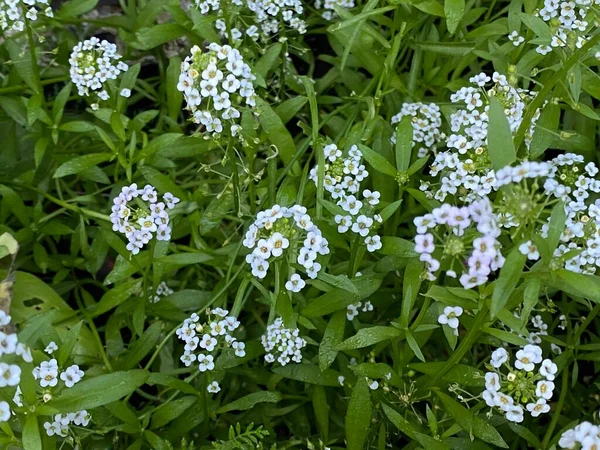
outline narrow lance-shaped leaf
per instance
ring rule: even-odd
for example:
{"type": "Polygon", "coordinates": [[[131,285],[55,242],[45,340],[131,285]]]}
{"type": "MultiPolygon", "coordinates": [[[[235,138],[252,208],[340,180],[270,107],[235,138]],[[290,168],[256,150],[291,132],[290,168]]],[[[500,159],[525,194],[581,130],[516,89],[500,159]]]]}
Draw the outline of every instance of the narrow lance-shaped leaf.
{"type": "Polygon", "coordinates": [[[492,166],[496,170],[500,169],[513,163],[516,159],[516,153],[514,145],[513,138],[507,118],[502,107],[499,102],[494,96],[490,98],[488,137],[488,151],[492,166]]]}

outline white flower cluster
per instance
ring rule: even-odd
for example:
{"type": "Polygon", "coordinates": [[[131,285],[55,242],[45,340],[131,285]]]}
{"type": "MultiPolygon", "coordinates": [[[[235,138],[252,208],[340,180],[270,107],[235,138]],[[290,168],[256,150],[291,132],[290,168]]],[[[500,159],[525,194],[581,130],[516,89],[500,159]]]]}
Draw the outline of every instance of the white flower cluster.
{"type": "MultiPolygon", "coordinates": [[[[342,151],[334,144],[328,144],[323,149],[325,158],[323,186],[325,190],[329,192],[334,200],[340,200],[358,193],[360,189],[360,183],[370,175],[361,161],[363,155],[356,145],[353,145],[349,151],[347,157],[342,157],[342,151]]],[[[309,176],[316,186],[318,182],[318,165],[311,169],[309,176]]]]}
{"type": "MultiPolygon", "coordinates": [[[[413,148],[417,147],[417,156],[420,158],[435,150],[440,141],[446,137],[441,131],[442,123],[442,116],[439,107],[433,103],[428,104],[417,102],[415,103],[404,103],[399,113],[393,116],[390,121],[392,125],[399,123],[405,116],[410,116],[413,130],[413,139],[412,144],[413,148]]],[[[396,143],[396,132],[394,132],[391,139],[394,144],[396,143]]]]}
{"type": "Polygon", "coordinates": [[[246,0],[248,8],[254,13],[256,22],[260,25],[261,30],[264,35],[270,35],[277,34],[285,25],[301,34],[306,33],[306,22],[301,18],[304,11],[302,1],[298,0],[246,0]]]}
{"type": "MultiPolygon", "coordinates": [[[[14,363],[15,357],[19,357],[25,362],[32,362],[33,360],[30,349],[23,344],[18,342],[18,337],[16,333],[7,334],[0,330],[0,388],[14,387],[19,385],[22,371],[19,365],[14,363]],[[10,360],[10,362],[4,362],[5,358],[10,360]]],[[[5,401],[0,401],[0,422],[4,422],[9,420],[11,416],[10,405],[5,401]]],[[[11,317],[2,310],[0,310],[0,329],[10,325],[11,317]]]]}
{"type": "Polygon", "coordinates": [[[53,17],[53,11],[47,0],[0,0],[0,29],[8,35],[23,31],[25,26],[26,19],[31,22],[37,21],[39,13],[48,17],[53,17]]]}
{"type": "MultiPolygon", "coordinates": [[[[128,65],[120,60],[123,57],[117,53],[117,46],[105,40],[101,40],[95,37],[94,37],[79,43],[74,47],[69,59],[71,80],[77,87],[79,95],[84,96],[89,96],[93,93],[101,100],[106,100],[110,98],[108,80],[116,80],[119,74],[128,70],[128,65]]],[[[98,109],[98,103],[92,105],[92,109],[98,109]]]]}
{"type": "Polygon", "coordinates": [[[465,289],[469,289],[484,284],[492,272],[498,270],[504,265],[505,259],[500,251],[501,245],[497,239],[500,234],[500,230],[496,222],[496,218],[492,211],[492,207],[487,197],[463,207],[458,207],[446,204],[425,215],[413,219],[418,231],[415,237],[415,251],[420,254],[420,260],[425,262],[426,276],[429,280],[435,280],[437,270],[443,269],[446,275],[455,278],[458,271],[462,271],[459,281],[465,289]]]}
{"type": "Polygon", "coordinates": [[[233,332],[240,326],[240,322],[234,317],[229,315],[229,311],[219,308],[206,310],[207,322],[201,323],[198,314],[193,314],[183,322],[182,326],[176,330],[176,334],[180,340],[185,341],[184,352],[180,358],[187,368],[197,361],[200,373],[214,370],[216,355],[225,348],[233,348],[237,357],[245,357],[245,344],[233,337],[233,332]]]}
{"type": "Polygon", "coordinates": [[[368,312],[373,311],[373,304],[369,301],[365,301],[364,304],[360,301],[347,306],[347,310],[346,315],[348,321],[352,321],[357,315],[358,317],[359,312],[368,312]]]}
{"type": "Polygon", "coordinates": [[[592,450],[600,448],[600,427],[589,422],[585,421],[571,429],[564,432],[561,436],[558,442],[558,447],[565,449],[572,449],[579,448],[582,450],[592,450]]]}
{"type": "Polygon", "coordinates": [[[272,324],[267,327],[266,334],[261,337],[262,344],[266,352],[265,359],[266,363],[273,363],[276,361],[283,366],[291,362],[300,363],[302,359],[302,354],[301,350],[308,344],[303,338],[299,337],[299,329],[289,329],[285,328],[282,318],[277,318],[272,324]]]}
{"type": "Polygon", "coordinates": [[[443,312],[438,318],[438,323],[442,325],[447,325],[451,329],[452,329],[455,335],[458,336],[459,318],[463,313],[463,308],[459,306],[451,307],[453,306],[445,306],[443,312]]]}
{"type": "Polygon", "coordinates": [[[168,286],[166,282],[162,281],[158,286],[154,294],[152,296],[151,290],[151,286],[149,289],[151,298],[153,303],[156,303],[160,301],[162,297],[165,297],[174,293],[174,291],[168,286]]]}
{"type": "Polygon", "coordinates": [[[347,9],[355,8],[355,0],[316,0],[314,5],[317,10],[324,9],[321,15],[326,20],[331,20],[335,17],[338,15],[335,13],[334,4],[347,9]]]}
{"type": "Polygon", "coordinates": [[[229,123],[229,131],[232,136],[237,136],[242,127],[235,121],[241,117],[240,109],[245,106],[255,107],[255,93],[253,83],[255,76],[251,73],[251,69],[244,61],[240,52],[230,46],[210,43],[205,53],[197,46],[192,47],[191,53],[182,64],[177,89],[183,93],[187,106],[193,115],[192,119],[195,123],[203,125],[210,136],[217,137],[223,132],[225,122],[229,123]]]}
{"type": "MultiPolygon", "coordinates": [[[[360,183],[368,177],[368,172],[363,164],[361,164],[362,153],[355,144],[350,149],[347,157],[342,157],[342,151],[334,144],[328,144],[323,149],[326,162],[324,166],[324,188],[336,202],[347,214],[337,214],[334,219],[337,225],[339,233],[344,233],[350,230],[364,238],[364,242],[367,246],[368,251],[373,252],[382,247],[380,236],[371,234],[372,229],[378,226],[383,221],[380,215],[374,213],[374,206],[379,204],[380,193],[377,191],[363,190],[362,194],[363,200],[358,200],[357,195],[360,191],[360,183]]],[[[317,186],[318,183],[318,164],[310,171],[310,177],[317,186]]]]}
{"type": "Polygon", "coordinates": [[[539,10],[538,15],[542,20],[549,23],[552,34],[550,45],[538,45],[536,51],[541,54],[544,55],[552,51],[552,48],[564,48],[573,45],[571,48],[581,48],[589,40],[588,32],[596,27],[588,22],[588,15],[594,16],[593,10],[594,6],[600,5],[600,1],[596,0],[575,0],[571,1],[549,0],[544,0],[544,4],[543,8],[539,10]]]}
{"type": "MultiPolygon", "coordinates": [[[[297,205],[288,208],[276,204],[272,208],[259,212],[255,220],[246,233],[243,245],[253,251],[246,256],[246,261],[251,267],[253,275],[261,279],[265,278],[271,262],[276,258],[283,256],[290,262],[296,262],[303,266],[309,278],[315,279],[322,267],[317,260],[318,255],[325,255],[329,253],[328,242],[319,229],[312,221],[305,207],[297,205]],[[296,250],[300,242],[302,243],[296,254],[296,250]]],[[[286,284],[286,289],[293,292],[299,292],[305,285],[305,281],[295,272],[286,284]]]]}
{"type": "Polygon", "coordinates": [[[382,217],[374,212],[374,206],[378,204],[380,195],[379,191],[371,191],[367,189],[362,192],[362,201],[351,195],[338,200],[337,205],[341,207],[347,214],[342,215],[338,214],[334,218],[339,233],[344,233],[349,230],[358,235],[364,238],[364,242],[369,252],[374,252],[382,248],[381,237],[376,234],[372,234],[373,229],[383,222],[382,217]]]}
{"type": "Polygon", "coordinates": [[[113,199],[113,205],[110,217],[114,231],[125,234],[128,240],[127,249],[134,255],[138,254],[141,248],[151,240],[155,232],[157,240],[168,241],[171,236],[171,229],[167,210],[173,209],[180,200],[169,193],[163,194],[163,201],[159,202],[156,190],[153,186],[147,185],[142,189],[138,189],[137,184],[133,184],[123,187],[120,194],[113,199]]]}
{"type": "Polygon", "coordinates": [[[33,369],[33,376],[35,380],[39,380],[40,387],[45,388],[58,386],[59,379],[64,382],[65,387],[70,388],[79,382],[84,377],[84,372],[75,364],[70,366],[61,372],[56,359],[50,359],[52,360],[42,362],[33,369]]]}
{"type": "MultiPolygon", "coordinates": [[[[538,218],[546,213],[545,208],[559,199],[565,203],[566,223],[561,237],[561,243],[554,253],[555,258],[561,261],[565,269],[579,273],[594,274],[600,264],[600,200],[591,203],[600,192],[600,181],[596,177],[599,171],[594,162],[586,163],[581,155],[566,153],[546,162],[533,162],[525,161],[515,167],[505,167],[496,173],[495,189],[510,185],[510,189],[502,190],[502,198],[499,204],[499,223],[505,227],[525,227],[529,224],[537,230],[538,218]],[[524,183],[529,179],[531,183],[524,183]]],[[[529,240],[520,245],[519,250],[533,261],[540,259],[540,254],[533,241],[529,240]]],[[[541,228],[541,237],[547,238],[550,218],[541,228]]]]}
{"type": "Polygon", "coordinates": [[[549,412],[550,408],[548,402],[552,397],[555,386],[553,381],[558,370],[558,366],[549,359],[542,359],[542,349],[535,345],[527,345],[516,353],[514,367],[510,365],[508,352],[503,348],[496,349],[492,354],[490,363],[488,367],[490,371],[485,374],[485,389],[483,397],[489,407],[497,408],[504,412],[507,420],[518,423],[524,421],[524,408],[534,417],[549,412]],[[508,373],[500,371],[503,366],[508,373]],[[536,364],[540,364],[536,372],[536,364]]]}
{"type": "MultiPolygon", "coordinates": [[[[463,87],[451,96],[451,101],[465,106],[452,114],[450,120],[451,132],[446,142],[450,150],[438,153],[430,169],[430,174],[435,177],[439,176],[440,182],[434,186],[428,182],[422,182],[420,189],[430,198],[435,198],[440,201],[444,201],[448,195],[456,195],[462,202],[471,202],[491,193],[497,176],[491,168],[491,163],[487,150],[487,140],[489,121],[489,97],[496,97],[504,109],[512,133],[516,132],[521,123],[525,109],[534,97],[534,92],[515,88],[509,84],[505,76],[495,72],[491,78],[483,73],[470,78],[471,86],[463,87]],[[486,84],[492,80],[494,85],[486,90],[486,84]]],[[[525,143],[529,146],[540,113],[537,109],[525,138],[525,143]]]]}
{"type": "Polygon", "coordinates": [[[54,436],[67,437],[69,434],[71,424],[81,427],[86,427],[91,419],[91,415],[85,410],[81,410],[75,413],[61,414],[55,415],[52,422],[45,422],[44,427],[48,436],[54,436]]]}

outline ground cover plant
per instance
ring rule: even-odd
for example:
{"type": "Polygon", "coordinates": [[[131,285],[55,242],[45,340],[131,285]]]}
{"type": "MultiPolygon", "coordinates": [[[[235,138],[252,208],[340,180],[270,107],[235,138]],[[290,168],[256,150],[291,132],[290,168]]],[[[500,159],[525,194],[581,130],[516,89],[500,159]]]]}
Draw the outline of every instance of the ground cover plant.
{"type": "Polygon", "coordinates": [[[93,0],[0,0],[0,449],[333,449],[600,449],[598,366],[600,359],[600,184],[597,145],[600,91],[600,3],[596,0],[315,0],[147,0],[108,2],[93,0]]]}

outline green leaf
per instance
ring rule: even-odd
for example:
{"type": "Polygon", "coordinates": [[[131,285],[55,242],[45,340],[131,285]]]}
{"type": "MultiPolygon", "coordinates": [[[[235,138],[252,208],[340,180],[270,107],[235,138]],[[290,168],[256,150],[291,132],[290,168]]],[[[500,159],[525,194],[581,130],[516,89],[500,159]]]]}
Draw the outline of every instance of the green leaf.
{"type": "Polygon", "coordinates": [[[492,296],[490,310],[492,317],[495,317],[499,311],[503,309],[521,278],[522,273],[527,257],[520,252],[518,246],[515,246],[509,254],[501,270],[498,278],[494,284],[494,290],[492,296]]]}
{"type": "Polygon", "coordinates": [[[436,42],[438,43],[430,42],[414,41],[414,44],[419,48],[428,52],[440,54],[448,56],[464,56],[470,54],[475,48],[475,43],[471,42],[436,42]]]}
{"type": "Polygon", "coordinates": [[[43,414],[66,413],[84,409],[88,410],[114,402],[131,393],[146,382],[150,374],[144,370],[132,370],[130,371],[120,371],[88,379],[81,381],[71,388],[61,393],[61,395],[47,403],[39,407],[38,411],[43,414]]]}
{"type": "Polygon", "coordinates": [[[542,284],[540,278],[532,278],[525,281],[525,285],[523,293],[523,305],[521,313],[521,326],[524,327],[528,324],[530,314],[537,305],[539,298],[542,284]]]}
{"type": "Polygon", "coordinates": [[[421,285],[421,275],[423,271],[423,263],[415,258],[410,261],[407,265],[404,273],[403,292],[403,299],[401,309],[400,324],[402,328],[408,328],[410,313],[418,296],[421,285]]]}
{"type": "Polygon", "coordinates": [[[94,9],[98,3],[98,0],[71,0],[62,4],[61,9],[56,13],[57,17],[62,18],[67,18],[76,17],[84,14],[94,9]]]}
{"type": "Polygon", "coordinates": [[[367,347],[384,341],[401,337],[404,337],[405,332],[395,327],[377,326],[360,329],[355,335],[341,343],[337,348],[339,350],[349,350],[367,347]]]}
{"type": "MultiPolygon", "coordinates": [[[[142,285],[142,279],[133,279],[111,289],[103,295],[92,314],[96,316],[100,315],[118,306],[136,294],[142,285]]],[[[144,301],[141,297],[139,301],[144,301]]]]}
{"type": "Polygon", "coordinates": [[[157,343],[161,333],[162,322],[155,322],[144,332],[142,336],[131,345],[120,361],[118,365],[120,369],[125,370],[131,369],[141,362],[143,358],[153,350],[157,343]]]}
{"type": "Polygon", "coordinates": [[[346,311],[340,310],[333,314],[326,328],[319,346],[319,367],[321,371],[323,371],[330,367],[338,353],[337,347],[342,341],[344,333],[346,318],[346,311]]]}
{"type": "Polygon", "coordinates": [[[60,166],[57,169],[53,176],[55,178],[59,178],[80,173],[87,169],[94,167],[101,163],[111,159],[113,155],[106,153],[93,153],[74,158],[67,161],[60,166]]]}
{"type": "Polygon", "coordinates": [[[403,433],[407,436],[412,439],[416,439],[417,429],[400,414],[396,410],[384,403],[381,404],[384,413],[389,420],[393,424],[403,433]]]}
{"type": "Polygon", "coordinates": [[[449,396],[439,391],[434,391],[438,396],[444,405],[446,412],[453,417],[457,424],[466,432],[473,435],[486,442],[504,448],[509,448],[509,447],[498,432],[495,427],[483,419],[477,416],[449,396]]]}
{"type": "Polygon", "coordinates": [[[412,116],[406,114],[399,123],[396,130],[396,142],[395,146],[396,160],[396,166],[397,170],[403,172],[408,170],[412,156],[413,142],[413,131],[412,116]]]}
{"type": "Polygon", "coordinates": [[[133,46],[142,50],[149,50],[185,35],[187,31],[185,28],[180,25],[173,23],[165,23],[141,29],[136,33],[136,38],[137,42],[133,46]]]}
{"type": "Polygon", "coordinates": [[[540,38],[544,39],[548,41],[548,43],[551,41],[553,33],[547,23],[545,22],[539,17],[535,15],[523,13],[520,13],[519,16],[520,20],[540,38]]]}
{"type": "Polygon", "coordinates": [[[347,307],[348,305],[364,299],[375,293],[381,284],[382,279],[366,275],[352,280],[359,294],[351,293],[344,289],[336,288],[318,297],[309,303],[300,313],[307,318],[319,317],[347,307]]]}
{"type": "Polygon", "coordinates": [[[323,371],[321,371],[317,365],[309,364],[290,364],[285,366],[272,368],[273,372],[287,378],[311,384],[334,387],[339,387],[338,377],[339,373],[330,369],[323,371]]]}
{"type": "Polygon", "coordinates": [[[354,284],[346,275],[331,275],[324,272],[320,272],[316,278],[332,286],[346,291],[358,295],[359,293],[357,288],[354,284]]]}
{"type": "Polygon", "coordinates": [[[58,353],[58,360],[59,366],[64,366],[71,354],[79,337],[83,323],[83,321],[79,321],[76,325],[72,327],[62,341],[58,353]]]}
{"type": "Polygon", "coordinates": [[[514,345],[523,346],[527,345],[528,341],[523,338],[516,335],[508,331],[491,328],[487,327],[483,327],[482,331],[498,339],[502,342],[510,343],[514,345]]]}
{"type": "Polygon", "coordinates": [[[253,68],[253,73],[260,75],[262,78],[266,78],[269,73],[273,70],[277,63],[283,47],[282,43],[275,43],[267,48],[265,52],[256,63],[253,68]]]}
{"type": "Polygon", "coordinates": [[[495,97],[490,97],[488,137],[488,151],[492,166],[496,171],[513,163],[516,159],[516,152],[514,146],[513,138],[507,118],[502,107],[499,102],[495,97]]]}
{"type": "MultiPolygon", "coordinates": [[[[459,364],[454,364],[440,379],[445,383],[457,383],[461,385],[477,387],[485,385],[484,374],[479,370],[470,366],[459,364]]],[[[420,372],[430,376],[435,376],[443,369],[446,363],[444,362],[428,362],[426,363],[413,363],[409,365],[410,368],[418,372],[420,372]]]]}
{"type": "Polygon", "coordinates": [[[346,415],[345,424],[346,442],[348,450],[363,450],[370,426],[371,422],[372,406],[371,404],[370,391],[366,378],[360,377],[357,382],[352,391],[346,415]]]}
{"type": "Polygon", "coordinates": [[[566,214],[563,201],[559,201],[553,208],[550,219],[547,240],[549,255],[552,255],[560,243],[560,238],[564,230],[566,222],[566,214]]]}
{"type": "Polygon", "coordinates": [[[410,331],[406,329],[406,339],[408,344],[410,348],[418,359],[424,362],[425,362],[425,360],[424,356],[421,351],[417,342],[410,331]]]}
{"type": "Polygon", "coordinates": [[[155,262],[166,264],[181,265],[192,265],[196,264],[205,263],[215,258],[212,256],[205,253],[197,252],[199,253],[186,253],[172,254],[167,256],[161,257],[156,259],[155,262]]]}
{"type": "Polygon", "coordinates": [[[454,34],[461,20],[465,11],[465,0],[444,0],[444,11],[446,19],[446,23],[450,34],[454,34]]]}
{"type": "Polygon", "coordinates": [[[363,155],[365,159],[373,168],[379,172],[390,176],[396,178],[397,171],[391,163],[383,156],[367,147],[363,145],[358,145],[359,148],[363,155]]]}
{"type": "Polygon", "coordinates": [[[198,400],[198,396],[184,396],[167,403],[161,408],[156,411],[152,416],[150,428],[155,429],[162,427],[179,417],[198,400]]]}
{"type": "Polygon", "coordinates": [[[267,136],[267,139],[276,147],[280,157],[285,164],[289,164],[293,157],[296,151],[296,146],[292,137],[280,118],[275,112],[264,100],[257,98],[256,105],[260,111],[259,120],[261,125],[267,136]]]}
{"type": "Polygon", "coordinates": [[[22,440],[24,450],[43,450],[42,443],[37,417],[36,415],[31,415],[26,419],[25,425],[23,429],[22,440]]]}
{"type": "Polygon", "coordinates": [[[181,72],[181,60],[177,55],[169,59],[169,64],[166,73],[166,77],[167,83],[166,88],[167,104],[168,116],[176,121],[181,112],[181,107],[183,100],[183,93],[177,90],[176,86],[177,86],[179,76],[181,72]]]}
{"type": "Polygon", "coordinates": [[[231,411],[244,411],[252,408],[259,403],[277,403],[282,399],[282,395],[278,392],[261,391],[257,392],[254,392],[238,399],[228,404],[223,406],[217,410],[217,414],[220,414],[231,411]]]}
{"type": "Polygon", "coordinates": [[[567,293],[571,295],[587,299],[596,302],[600,302],[600,277],[592,275],[581,274],[562,269],[560,269],[547,274],[542,275],[542,279],[548,286],[567,293]]]}

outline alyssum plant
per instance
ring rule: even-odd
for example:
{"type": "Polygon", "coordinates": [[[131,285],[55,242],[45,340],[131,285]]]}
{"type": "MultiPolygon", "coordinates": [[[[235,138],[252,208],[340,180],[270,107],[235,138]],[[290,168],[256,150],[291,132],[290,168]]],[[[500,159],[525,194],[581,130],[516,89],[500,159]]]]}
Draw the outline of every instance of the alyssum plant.
{"type": "Polygon", "coordinates": [[[91,0],[70,0],[61,4],[24,0],[0,0],[0,133],[0,447],[8,449],[370,449],[600,449],[598,390],[600,283],[600,186],[597,145],[600,1],[327,1],[323,2],[238,0],[121,2],[111,8],[91,0]]]}

